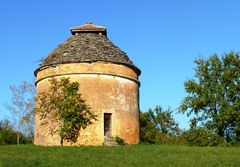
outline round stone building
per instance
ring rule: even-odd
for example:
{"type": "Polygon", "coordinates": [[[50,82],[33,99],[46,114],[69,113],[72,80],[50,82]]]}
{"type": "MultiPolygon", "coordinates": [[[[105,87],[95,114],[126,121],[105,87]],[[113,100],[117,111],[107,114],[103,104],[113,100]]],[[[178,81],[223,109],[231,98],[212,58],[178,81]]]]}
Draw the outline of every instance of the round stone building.
{"type": "MultiPolygon", "coordinates": [[[[138,79],[141,72],[132,62],[127,55],[111,42],[107,37],[107,31],[105,27],[95,25],[91,23],[84,24],[86,25],[71,28],[72,36],[55,49],[45,58],[40,66],[35,70],[36,82],[36,86],[37,94],[44,91],[50,86],[49,79],[54,78],[68,77],[73,82],[79,82],[80,86],[80,92],[88,105],[91,107],[91,111],[97,116],[97,120],[96,120],[86,128],[80,131],[80,134],[76,143],[69,143],[65,142],[64,145],[102,145],[106,139],[117,136],[121,138],[128,144],[135,144],[139,143],[139,89],[140,83],[138,79]]],[[[42,125],[39,117],[36,113],[35,118],[35,125],[34,144],[39,145],[60,145],[60,138],[57,134],[49,133],[49,125],[42,125]]]]}

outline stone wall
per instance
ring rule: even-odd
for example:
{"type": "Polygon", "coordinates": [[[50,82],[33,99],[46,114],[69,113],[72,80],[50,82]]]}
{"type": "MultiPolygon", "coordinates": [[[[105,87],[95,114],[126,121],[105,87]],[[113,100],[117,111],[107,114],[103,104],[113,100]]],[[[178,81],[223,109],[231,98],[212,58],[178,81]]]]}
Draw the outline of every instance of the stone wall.
{"type": "MultiPolygon", "coordinates": [[[[75,82],[76,81],[80,83],[80,92],[82,96],[90,106],[92,111],[97,115],[97,120],[85,129],[80,131],[80,135],[77,142],[74,145],[102,145],[104,138],[104,113],[112,113],[112,136],[118,136],[124,139],[127,144],[137,144],[139,141],[139,87],[138,76],[132,69],[122,65],[106,63],[75,63],[73,64],[64,64],[43,69],[37,73],[37,79],[36,83],[37,89],[37,93],[44,91],[50,86],[48,80],[53,76],[57,78],[64,77],[69,77],[71,81],[75,82]]],[[[45,126],[40,125],[41,121],[39,119],[38,115],[35,116],[35,139],[34,143],[38,145],[60,145],[60,139],[57,134],[49,134],[48,126],[54,126],[54,122],[44,127],[45,126]]],[[[72,145],[71,143],[64,143],[64,145],[72,145]]]]}

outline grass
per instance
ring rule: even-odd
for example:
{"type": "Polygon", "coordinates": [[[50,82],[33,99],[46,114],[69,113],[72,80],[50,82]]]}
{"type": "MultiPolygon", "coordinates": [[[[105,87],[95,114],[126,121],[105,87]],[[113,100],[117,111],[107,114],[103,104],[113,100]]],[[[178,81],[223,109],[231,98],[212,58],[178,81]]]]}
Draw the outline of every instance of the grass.
{"type": "Polygon", "coordinates": [[[129,146],[107,147],[93,147],[89,146],[73,147],[44,147],[29,145],[22,145],[18,146],[14,145],[5,145],[0,147],[0,166],[18,167],[19,166],[29,167],[42,166],[74,166],[92,167],[105,166],[114,166],[125,167],[130,166],[139,167],[144,166],[148,167],[155,166],[159,167],[162,166],[195,166],[193,167],[202,166],[240,166],[240,147],[194,147],[178,146],[156,145],[135,145],[129,146]]]}

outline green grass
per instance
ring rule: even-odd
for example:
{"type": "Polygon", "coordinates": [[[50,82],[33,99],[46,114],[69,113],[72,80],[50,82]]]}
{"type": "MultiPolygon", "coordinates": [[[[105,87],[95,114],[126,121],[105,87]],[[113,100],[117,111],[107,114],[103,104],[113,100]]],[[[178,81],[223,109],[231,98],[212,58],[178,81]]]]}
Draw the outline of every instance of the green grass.
{"type": "Polygon", "coordinates": [[[9,145],[0,146],[0,166],[11,166],[16,167],[21,166],[28,167],[43,166],[79,166],[83,167],[114,166],[124,167],[129,166],[139,167],[144,166],[148,167],[155,166],[159,167],[164,166],[195,166],[193,167],[202,166],[240,166],[240,147],[192,147],[178,146],[156,145],[135,145],[129,146],[107,147],[90,147],[85,146],[77,147],[42,147],[30,145],[21,145],[19,146],[9,145]]]}

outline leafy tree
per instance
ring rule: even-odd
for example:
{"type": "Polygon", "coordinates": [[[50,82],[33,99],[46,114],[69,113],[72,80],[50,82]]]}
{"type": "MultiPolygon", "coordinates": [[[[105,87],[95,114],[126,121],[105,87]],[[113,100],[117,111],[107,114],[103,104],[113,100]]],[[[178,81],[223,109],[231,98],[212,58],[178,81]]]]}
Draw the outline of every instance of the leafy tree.
{"type": "Polygon", "coordinates": [[[4,120],[0,121],[0,144],[16,144],[16,139],[17,137],[14,132],[13,127],[10,122],[9,120],[4,120]]]}
{"type": "Polygon", "coordinates": [[[155,108],[153,113],[152,111],[149,112],[152,112],[152,117],[154,122],[161,133],[171,136],[175,136],[179,135],[180,131],[179,127],[178,126],[178,122],[177,124],[173,117],[173,112],[170,108],[166,110],[163,110],[163,108],[159,106],[155,106],[157,107],[155,108]]]}
{"type": "Polygon", "coordinates": [[[89,106],[85,102],[82,98],[80,93],[78,93],[79,89],[79,82],[70,82],[69,78],[61,78],[60,80],[54,79],[49,80],[51,85],[48,90],[43,92],[38,95],[37,100],[37,104],[36,113],[39,113],[41,119],[43,124],[47,124],[51,122],[56,122],[57,126],[55,127],[50,127],[50,133],[58,133],[60,137],[60,142],[62,146],[65,140],[73,142],[76,142],[79,135],[80,130],[86,128],[90,124],[91,124],[93,119],[96,119],[96,117],[91,111],[89,106]]]}
{"type": "Polygon", "coordinates": [[[229,52],[231,53],[223,55],[221,59],[216,55],[211,56],[207,59],[199,58],[195,60],[197,66],[195,69],[195,79],[188,80],[184,83],[185,89],[188,94],[184,99],[181,104],[180,108],[180,112],[187,113],[187,115],[192,117],[191,122],[192,126],[198,127],[199,123],[208,129],[216,132],[220,137],[224,138],[229,141],[240,141],[240,58],[238,53],[229,52]]]}
{"type": "Polygon", "coordinates": [[[150,108],[148,112],[144,112],[140,114],[140,123],[141,129],[140,127],[141,133],[141,141],[144,142],[152,144],[157,143],[157,144],[170,142],[171,139],[171,143],[172,143],[174,139],[173,138],[179,135],[180,134],[180,130],[178,126],[178,125],[173,118],[171,109],[165,110],[164,111],[162,107],[158,106],[155,106],[157,107],[153,110],[151,109],[150,108]],[[162,141],[164,140],[165,142],[162,141]]]}
{"type": "Polygon", "coordinates": [[[5,119],[5,120],[0,121],[0,145],[7,144],[18,144],[16,143],[17,139],[17,134],[19,133],[19,139],[20,143],[24,143],[23,144],[27,143],[31,143],[31,141],[25,136],[21,133],[18,132],[15,132],[13,126],[9,120],[5,119]]]}
{"type": "Polygon", "coordinates": [[[23,134],[34,137],[33,136],[33,125],[34,127],[33,121],[33,117],[35,102],[34,98],[35,92],[34,85],[25,81],[20,85],[12,85],[10,86],[10,90],[12,94],[11,103],[5,105],[7,109],[11,112],[13,116],[13,120],[16,127],[15,127],[17,134],[17,144],[20,144],[20,136],[23,134]]]}
{"type": "Polygon", "coordinates": [[[152,144],[155,144],[156,141],[155,141],[158,131],[158,130],[153,120],[152,115],[152,111],[150,110],[147,112],[141,112],[140,115],[140,138],[141,142],[152,144]]]}

